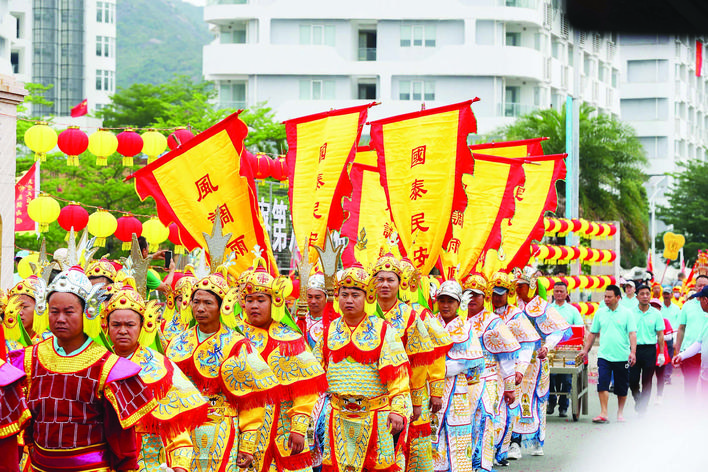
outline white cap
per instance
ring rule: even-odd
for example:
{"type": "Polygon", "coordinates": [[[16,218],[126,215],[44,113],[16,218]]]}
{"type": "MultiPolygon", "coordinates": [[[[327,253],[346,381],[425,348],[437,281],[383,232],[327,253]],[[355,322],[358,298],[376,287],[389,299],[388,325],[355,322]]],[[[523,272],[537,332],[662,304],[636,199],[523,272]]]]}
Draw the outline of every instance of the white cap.
{"type": "Polygon", "coordinates": [[[441,284],[439,291],[438,289],[437,298],[443,295],[449,296],[461,303],[462,297],[462,288],[458,282],[454,280],[447,280],[441,284]]]}

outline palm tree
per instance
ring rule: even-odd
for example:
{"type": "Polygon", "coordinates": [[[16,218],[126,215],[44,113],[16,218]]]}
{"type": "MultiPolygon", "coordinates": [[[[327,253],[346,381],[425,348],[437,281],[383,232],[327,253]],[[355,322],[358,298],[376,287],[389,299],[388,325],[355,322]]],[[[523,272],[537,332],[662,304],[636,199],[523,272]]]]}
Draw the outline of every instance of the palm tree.
{"type": "MultiPolygon", "coordinates": [[[[595,221],[619,220],[621,224],[621,263],[625,268],[645,264],[648,245],[648,204],[644,184],[647,179],[644,170],[648,161],[632,127],[611,116],[595,112],[595,108],[583,103],[579,112],[579,167],[579,212],[581,217],[595,221]]],[[[560,111],[553,109],[537,110],[521,117],[512,124],[503,128],[497,133],[508,140],[527,139],[542,136],[550,138],[542,143],[545,154],[565,153],[565,107],[560,111]]],[[[562,215],[565,207],[565,182],[559,182],[557,188],[559,195],[558,215],[562,215]]]]}

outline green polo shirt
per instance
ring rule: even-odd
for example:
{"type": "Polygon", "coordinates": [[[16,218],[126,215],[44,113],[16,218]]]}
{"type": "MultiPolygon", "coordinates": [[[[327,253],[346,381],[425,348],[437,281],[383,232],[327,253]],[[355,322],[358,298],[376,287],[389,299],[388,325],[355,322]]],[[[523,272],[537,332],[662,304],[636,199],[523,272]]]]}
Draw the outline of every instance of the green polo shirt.
{"type": "Polygon", "coordinates": [[[578,310],[574,306],[567,302],[563,303],[563,305],[558,305],[554,302],[550,305],[553,306],[566,321],[572,326],[581,326],[585,324],[578,310]]]}
{"type": "Polygon", "coordinates": [[[661,313],[664,318],[668,320],[671,326],[674,330],[678,330],[678,322],[681,310],[679,306],[672,302],[668,308],[662,302],[661,309],[661,313]]]}
{"type": "Polygon", "coordinates": [[[634,317],[637,329],[637,345],[655,345],[657,342],[657,331],[664,331],[665,327],[662,315],[658,310],[650,306],[648,308],[646,312],[642,312],[638,306],[633,309],[632,313],[634,317]]]}
{"type": "Polygon", "coordinates": [[[630,348],[629,333],[637,331],[636,323],[634,317],[631,312],[618,305],[615,310],[611,310],[606,305],[602,305],[595,314],[591,328],[591,333],[600,334],[598,357],[611,362],[627,362],[631,352],[630,348]]]}
{"type": "Polygon", "coordinates": [[[686,325],[685,330],[685,334],[682,343],[681,349],[683,350],[688,347],[700,338],[706,319],[706,314],[702,309],[698,299],[691,299],[684,304],[679,315],[678,325],[686,325]]]}

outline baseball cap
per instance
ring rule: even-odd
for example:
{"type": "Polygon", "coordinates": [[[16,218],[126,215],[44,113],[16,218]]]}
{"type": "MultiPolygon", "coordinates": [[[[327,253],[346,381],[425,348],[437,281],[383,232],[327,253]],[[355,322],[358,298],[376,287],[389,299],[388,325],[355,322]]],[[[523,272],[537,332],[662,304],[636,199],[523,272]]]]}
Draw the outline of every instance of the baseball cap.
{"type": "Polygon", "coordinates": [[[630,285],[634,288],[636,288],[634,281],[630,280],[625,280],[623,284],[621,285],[630,285]]]}
{"type": "MultiPolygon", "coordinates": [[[[441,284],[440,288],[437,294],[437,298],[444,295],[452,298],[460,302],[462,298],[462,289],[460,285],[457,281],[453,280],[447,280],[441,284]]],[[[484,293],[480,290],[476,289],[472,289],[473,292],[478,293],[484,293]]]]}
{"type": "Polygon", "coordinates": [[[498,286],[493,288],[493,293],[499,295],[503,295],[507,293],[508,291],[509,290],[503,287],[498,286]]]}
{"type": "Polygon", "coordinates": [[[708,286],[704,286],[699,292],[697,292],[690,296],[690,300],[691,299],[702,297],[708,297],[708,286]]]}

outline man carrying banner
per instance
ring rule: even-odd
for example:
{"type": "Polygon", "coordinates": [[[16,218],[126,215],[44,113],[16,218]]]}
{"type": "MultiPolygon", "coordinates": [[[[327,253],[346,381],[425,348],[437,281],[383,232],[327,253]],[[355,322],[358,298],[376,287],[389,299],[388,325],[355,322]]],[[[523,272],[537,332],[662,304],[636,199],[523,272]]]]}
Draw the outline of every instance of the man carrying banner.
{"type": "Polygon", "coordinates": [[[527,266],[522,270],[515,269],[517,302],[540,336],[534,347],[533,358],[520,386],[521,394],[521,415],[515,425],[512,441],[520,451],[521,443],[532,448],[531,455],[538,456],[543,455],[543,445],[545,440],[547,405],[550,386],[550,378],[547,357],[548,351],[554,349],[563,338],[572,334],[569,323],[555,309],[536,293],[537,285],[536,269],[527,266]]]}
{"type": "Polygon", "coordinates": [[[386,471],[396,466],[397,453],[402,449],[402,444],[395,445],[393,438],[402,432],[411,413],[409,365],[404,348],[393,327],[374,314],[375,289],[368,273],[358,264],[341,272],[336,288],[341,317],[324,328],[323,337],[316,346],[314,353],[326,370],[332,406],[327,411],[323,464],[323,472],[356,471],[386,471]]]}
{"type": "Polygon", "coordinates": [[[473,411],[468,396],[470,388],[468,383],[478,383],[485,363],[479,340],[466,316],[460,316],[458,310],[462,297],[462,288],[456,280],[447,280],[441,284],[436,299],[438,310],[434,317],[443,325],[454,343],[445,358],[446,374],[441,409],[432,417],[434,471],[441,471],[459,472],[472,470],[472,462],[473,450],[470,441],[472,434],[472,417],[473,411]]]}
{"type": "Polygon", "coordinates": [[[515,402],[508,404],[499,404],[499,420],[502,426],[500,434],[496,439],[496,461],[502,465],[506,464],[507,454],[509,459],[521,459],[521,451],[518,445],[510,443],[514,427],[520,416],[524,407],[528,408],[525,401],[528,397],[523,397],[520,386],[531,364],[536,342],[540,340],[540,337],[530,322],[519,308],[508,303],[508,293],[512,285],[509,275],[503,272],[497,272],[492,277],[491,284],[493,288],[492,295],[492,302],[494,313],[502,319],[515,337],[521,347],[516,361],[515,380],[515,402]]]}
{"type": "Polygon", "coordinates": [[[471,274],[463,280],[463,287],[470,297],[467,316],[481,345],[485,360],[485,366],[480,381],[469,385],[471,407],[474,411],[473,416],[473,467],[486,471],[493,470],[495,450],[495,431],[498,421],[499,402],[504,402],[508,405],[515,402],[515,368],[520,346],[515,337],[500,317],[485,308],[485,295],[489,295],[491,291],[486,278],[480,274],[471,274]]]}
{"type": "Polygon", "coordinates": [[[306,436],[311,419],[312,410],[319,396],[326,388],[326,380],[324,371],[309,349],[303,336],[284,321],[289,316],[284,305],[285,298],[279,280],[272,277],[260,263],[255,263],[256,268],[245,281],[244,296],[246,318],[242,325],[243,333],[268,363],[281,385],[280,401],[266,406],[262,427],[258,430],[253,469],[258,472],[266,472],[275,468],[280,471],[312,471],[312,460],[306,436]]]}
{"type": "MultiPolygon", "coordinates": [[[[431,401],[428,389],[428,373],[435,358],[434,346],[426,326],[416,312],[398,297],[399,289],[403,274],[399,261],[390,253],[378,259],[373,270],[376,284],[377,301],[385,320],[395,329],[405,347],[412,371],[410,388],[413,410],[410,427],[401,439],[404,443],[408,439],[410,446],[406,459],[406,470],[432,471],[432,449],[430,435],[430,412],[429,405],[431,401]]],[[[435,398],[433,402],[437,410],[441,405],[442,391],[438,388],[431,391],[435,398]]],[[[433,380],[440,383],[441,378],[433,380]]]]}

